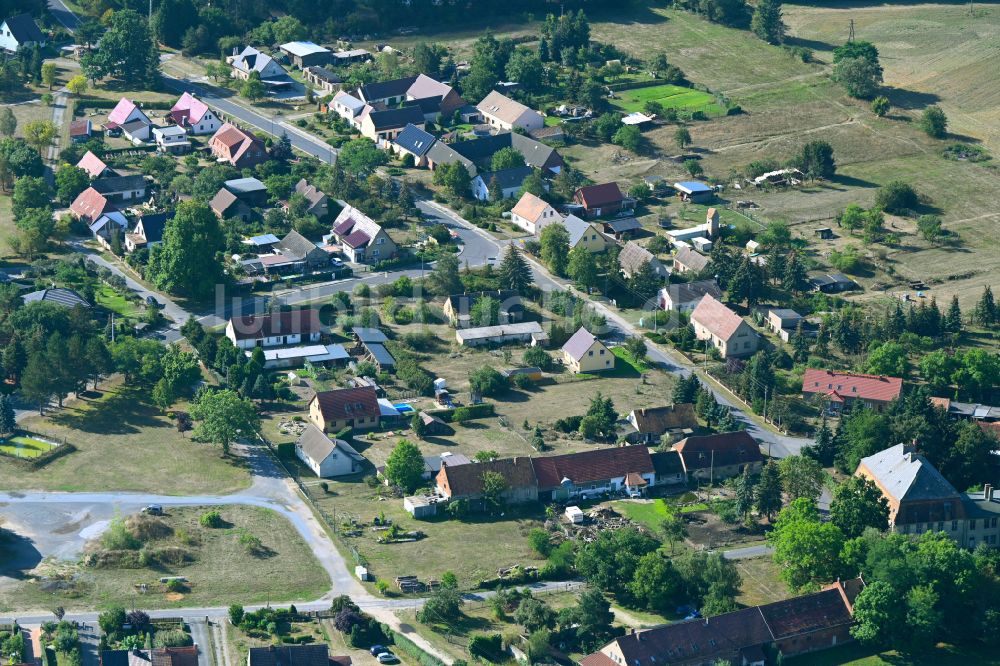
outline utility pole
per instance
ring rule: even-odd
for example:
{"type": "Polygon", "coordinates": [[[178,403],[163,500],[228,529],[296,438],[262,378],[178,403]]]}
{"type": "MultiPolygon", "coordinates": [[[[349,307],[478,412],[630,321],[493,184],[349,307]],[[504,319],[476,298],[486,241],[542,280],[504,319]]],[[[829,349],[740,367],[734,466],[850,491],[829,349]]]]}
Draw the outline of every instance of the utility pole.
{"type": "MultiPolygon", "coordinates": [[[[850,19],[848,43],[852,43],[855,38],[855,28],[854,19],[850,19]]],[[[972,1],[970,0],[970,5],[972,1]]]]}

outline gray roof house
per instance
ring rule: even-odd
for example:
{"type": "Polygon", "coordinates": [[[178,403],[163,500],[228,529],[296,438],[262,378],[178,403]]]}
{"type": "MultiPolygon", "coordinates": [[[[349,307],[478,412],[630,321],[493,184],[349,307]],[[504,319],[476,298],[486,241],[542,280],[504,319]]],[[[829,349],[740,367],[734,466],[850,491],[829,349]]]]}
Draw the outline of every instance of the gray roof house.
{"type": "Polygon", "coordinates": [[[412,154],[416,166],[423,166],[427,164],[426,155],[437,139],[431,134],[411,123],[406,126],[396,137],[392,144],[392,150],[401,155],[412,154]]]}
{"type": "Polygon", "coordinates": [[[631,277],[639,271],[643,265],[648,262],[658,276],[663,277],[667,276],[669,272],[657,258],[649,251],[634,241],[630,241],[625,244],[620,253],[618,259],[621,270],[626,278],[631,277]]]}
{"type": "Polygon", "coordinates": [[[705,269],[710,264],[710,258],[699,253],[690,247],[686,246],[682,246],[677,252],[673,261],[674,271],[678,273],[686,273],[688,272],[699,273],[705,269]]]}
{"type": "Polygon", "coordinates": [[[305,262],[307,268],[318,268],[330,264],[330,257],[327,252],[320,248],[314,243],[310,241],[296,231],[292,230],[279,243],[276,248],[282,256],[293,257],[305,262]]]}
{"type": "Polygon", "coordinates": [[[338,439],[331,439],[312,423],[308,423],[297,441],[295,449],[297,457],[313,471],[319,478],[329,478],[348,475],[363,471],[368,461],[345,441],[338,439]]]}
{"type": "Polygon", "coordinates": [[[28,293],[22,296],[22,301],[26,304],[37,302],[42,302],[51,303],[69,308],[77,307],[90,308],[91,306],[84,298],[72,290],[64,288],[50,288],[28,293]]]}
{"type": "Polygon", "coordinates": [[[481,172],[472,180],[471,185],[473,196],[480,201],[486,201],[495,197],[504,199],[513,197],[519,192],[525,179],[532,174],[533,168],[529,166],[523,166],[494,171],[481,172]],[[498,187],[498,192],[493,192],[494,187],[498,187]]]}
{"type": "Polygon", "coordinates": [[[668,311],[689,312],[694,310],[703,297],[707,294],[718,300],[722,298],[722,292],[714,278],[710,280],[703,280],[686,283],[673,283],[661,289],[659,295],[659,307],[668,311]]]}
{"type": "Polygon", "coordinates": [[[29,14],[26,13],[7,18],[0,24],[0,49],[15,53],[21,48],[30,47],[35,45],[42,46],[46,45],[46,38],[33,19],[29,14]]]}

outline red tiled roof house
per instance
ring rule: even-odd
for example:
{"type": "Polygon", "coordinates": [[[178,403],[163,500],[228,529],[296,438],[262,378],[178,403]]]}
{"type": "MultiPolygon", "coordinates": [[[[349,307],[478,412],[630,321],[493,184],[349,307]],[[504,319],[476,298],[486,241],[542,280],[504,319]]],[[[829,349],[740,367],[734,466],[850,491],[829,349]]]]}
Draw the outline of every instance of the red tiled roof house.
{"type": "Polygon", "coordinates": [[[703,436],[690,436],[676,443],[673,447],[680,455],[685,474],[690,478],[714,480],[740,475],[749,466],[751,473],[758,473],[763,466],[763,456],[756,440],[745,431],[737,431],[703,436]]]}
{"type": "Polygon", "coordinates": [[[828,404],[830,409],[840,411],[859,402],[867,408],[880,411],[891,402],[900,397],[902,390],[902,379],[888,376],[860,374],[819,369],[805,369],[802,388],[803,397],[807,399],[817,397],[828,404]]]}
{"type": "Polygon", "coordinates": [[[374,387],[358,387],[319,392],[310,401],[308,405],[309,419],[324,432],[337,432],[349,427],[361,430],[379,427],[381,412],[374,387]]]}
{"type": "Polygon", "coordinates": [[[560,502],[581,497],[591,497],[606,493],[618,493],[624,491],[641,494],[649,487],[655,485],[656,473],[648,448],[642,445],[599,449],[564,455],[531,458],[538,484],[538,499],[543,502],[556,501],[560,502]]]}
{"type": "Polygon", "coordinates": [[[239,169],[256,166],[266,160],[267,156],[263,142],[255,136],[228,123],[224,123],[209,141],[209,146],[212,153],[219,161],[228,162],[233,166],[239,169]]]}
{"type": "Polygon", "coordinates": [[[607,183],[583,187],[577,190],[574,196],[574,202],[583,206],[586,217],[593,217],[613,215],[624,209],[624,196],[616,182],[607,183]]]}
{"type": "Polygon", "coordinates": [[[709,341],[723,358],[748,356],[757,351],[760,343],[760,335],[741,317],[711,295],[706,293],[691,314],[690,320],[698,340],[709,341]]]}

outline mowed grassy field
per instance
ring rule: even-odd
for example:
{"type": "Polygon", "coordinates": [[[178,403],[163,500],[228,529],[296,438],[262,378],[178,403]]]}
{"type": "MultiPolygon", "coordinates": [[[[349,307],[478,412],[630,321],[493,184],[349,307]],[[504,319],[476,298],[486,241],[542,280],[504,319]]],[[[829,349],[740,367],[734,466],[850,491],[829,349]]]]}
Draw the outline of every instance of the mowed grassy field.
{"type": "Polygon", "coordinates": [[[138,389],[111,386],[103,388],[101,397],[69,401],[62,410],[54,409],[44,417],[30,416],[19,423],[20,427],[57,442],[65,441],[78,449],[37,469],[27,470],[15,462],[0,458],[0,488],[7,490],[47,490],[73,492],[137,491],[174,495],[231,493],[250,486],[250,474],[238,458],[223,458],[219,446],[191,441],[190,433],[178,433],[174,423],[156,408],[144,402],[144,397],[138,389]]]}
{"type": "Polygon", "coordinates": [[[997,666],[1000,661],[994,651],[978,646],[963,648],[942,644],[916,655],[904,655],[894,651],[881,652],[876,649],[855,644],[851,644],[830,650],[785,660],[789,666],[966,666],[972,664],[979,666],[997,666]]]}
{"type": "Polygon", "coordinates": [[[670,108],[687,111],[703,111],[708,114],[718,113],[722,111],[712,96],[701,91],[679,86],[667,84],[663,85],[619,91],[615,94],[619,97],[611,102],[614,106],[626,112],[642,111],[646,103],[650,101],[659,102],[665,108],[670,108]]]}

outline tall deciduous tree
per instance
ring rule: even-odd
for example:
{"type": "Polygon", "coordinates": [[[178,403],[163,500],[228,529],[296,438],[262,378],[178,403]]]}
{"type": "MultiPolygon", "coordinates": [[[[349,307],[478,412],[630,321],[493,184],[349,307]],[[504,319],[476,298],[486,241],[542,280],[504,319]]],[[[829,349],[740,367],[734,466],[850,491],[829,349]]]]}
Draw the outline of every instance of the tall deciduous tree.
{"type": "Polygon", "coordinates": [[[231,443],[242,437],[250,437],[260,430],[260,420],[255,407],[250,401],[242,398],[234,391],[230,389],[208,391],[201,395],[194,405],[191,416],[200,421],[193,432],[196,438],[220,444],[224,454],[228,454],[231,443]]]}
{"type": "Polygon", "coordinates": [[[780,471],[777,463],[772,459],[765,464],[755,490],[755,506],[759,514],[766,515],[769,520],[775,513],[781,509],[782,501],[782,492],[780,471]]]}
{"type": "Polygon", "coordinates": [[[876,485],[869,480],[861,477],[851,477],[835,489],[833,499],[830,506],[830,518],[832,523],[841,529],[847,538],[860,536],[865,529],[872,528],[883,531],[888,528],[889,509],[888,502],[876,485]]]}
{"type": "Polygon", "coordinates": [[[757,4],[751,19],[751,29],[757,36],[771,44],[779,44],[783,41],[785,29],[782,19],[781,4],[780,0],[760,0],[757,4]]]}
{"type": "Polygon", "coordinates": [[[155,87],[159,80],[159,56],[152,34],[145,18],[132,9],[124,9],[112,12],[107,29],[100,41],[100,49],[85,54],[81,59],[84,72],[93,80],[111,76],[119,79],[128,85],[150,88],[155,87]]]}
{"type": "Polygon", "coordinates": [[[551,271],[559,276],[565,276],[569,260],[570,249],[569,244],[569,235],[564,224],[550,224],[543,228],[540,237],[541,257],[551,271]]]}
{"type": "Polygon", "coordinates": [[[384,474],[389,482],[404,489],[407,493],[411,493],[421,485],[424,468],[424,461],[419,449],[416,445],[405,439],[401,439],[394,448],[387,460],[384,474]]]}
{"type": "Polygon", "coordinates": [[[223,283],[222,265],[216,255],[225,248],[225,241],[218,219],[206,203],[193,201],[179,203],[173,222],[165,228],[162,244],[153,248],[150,255],[148,274],[159,287],[179,295],[203,298],[210,296],[217,285],[223,283]]]}

